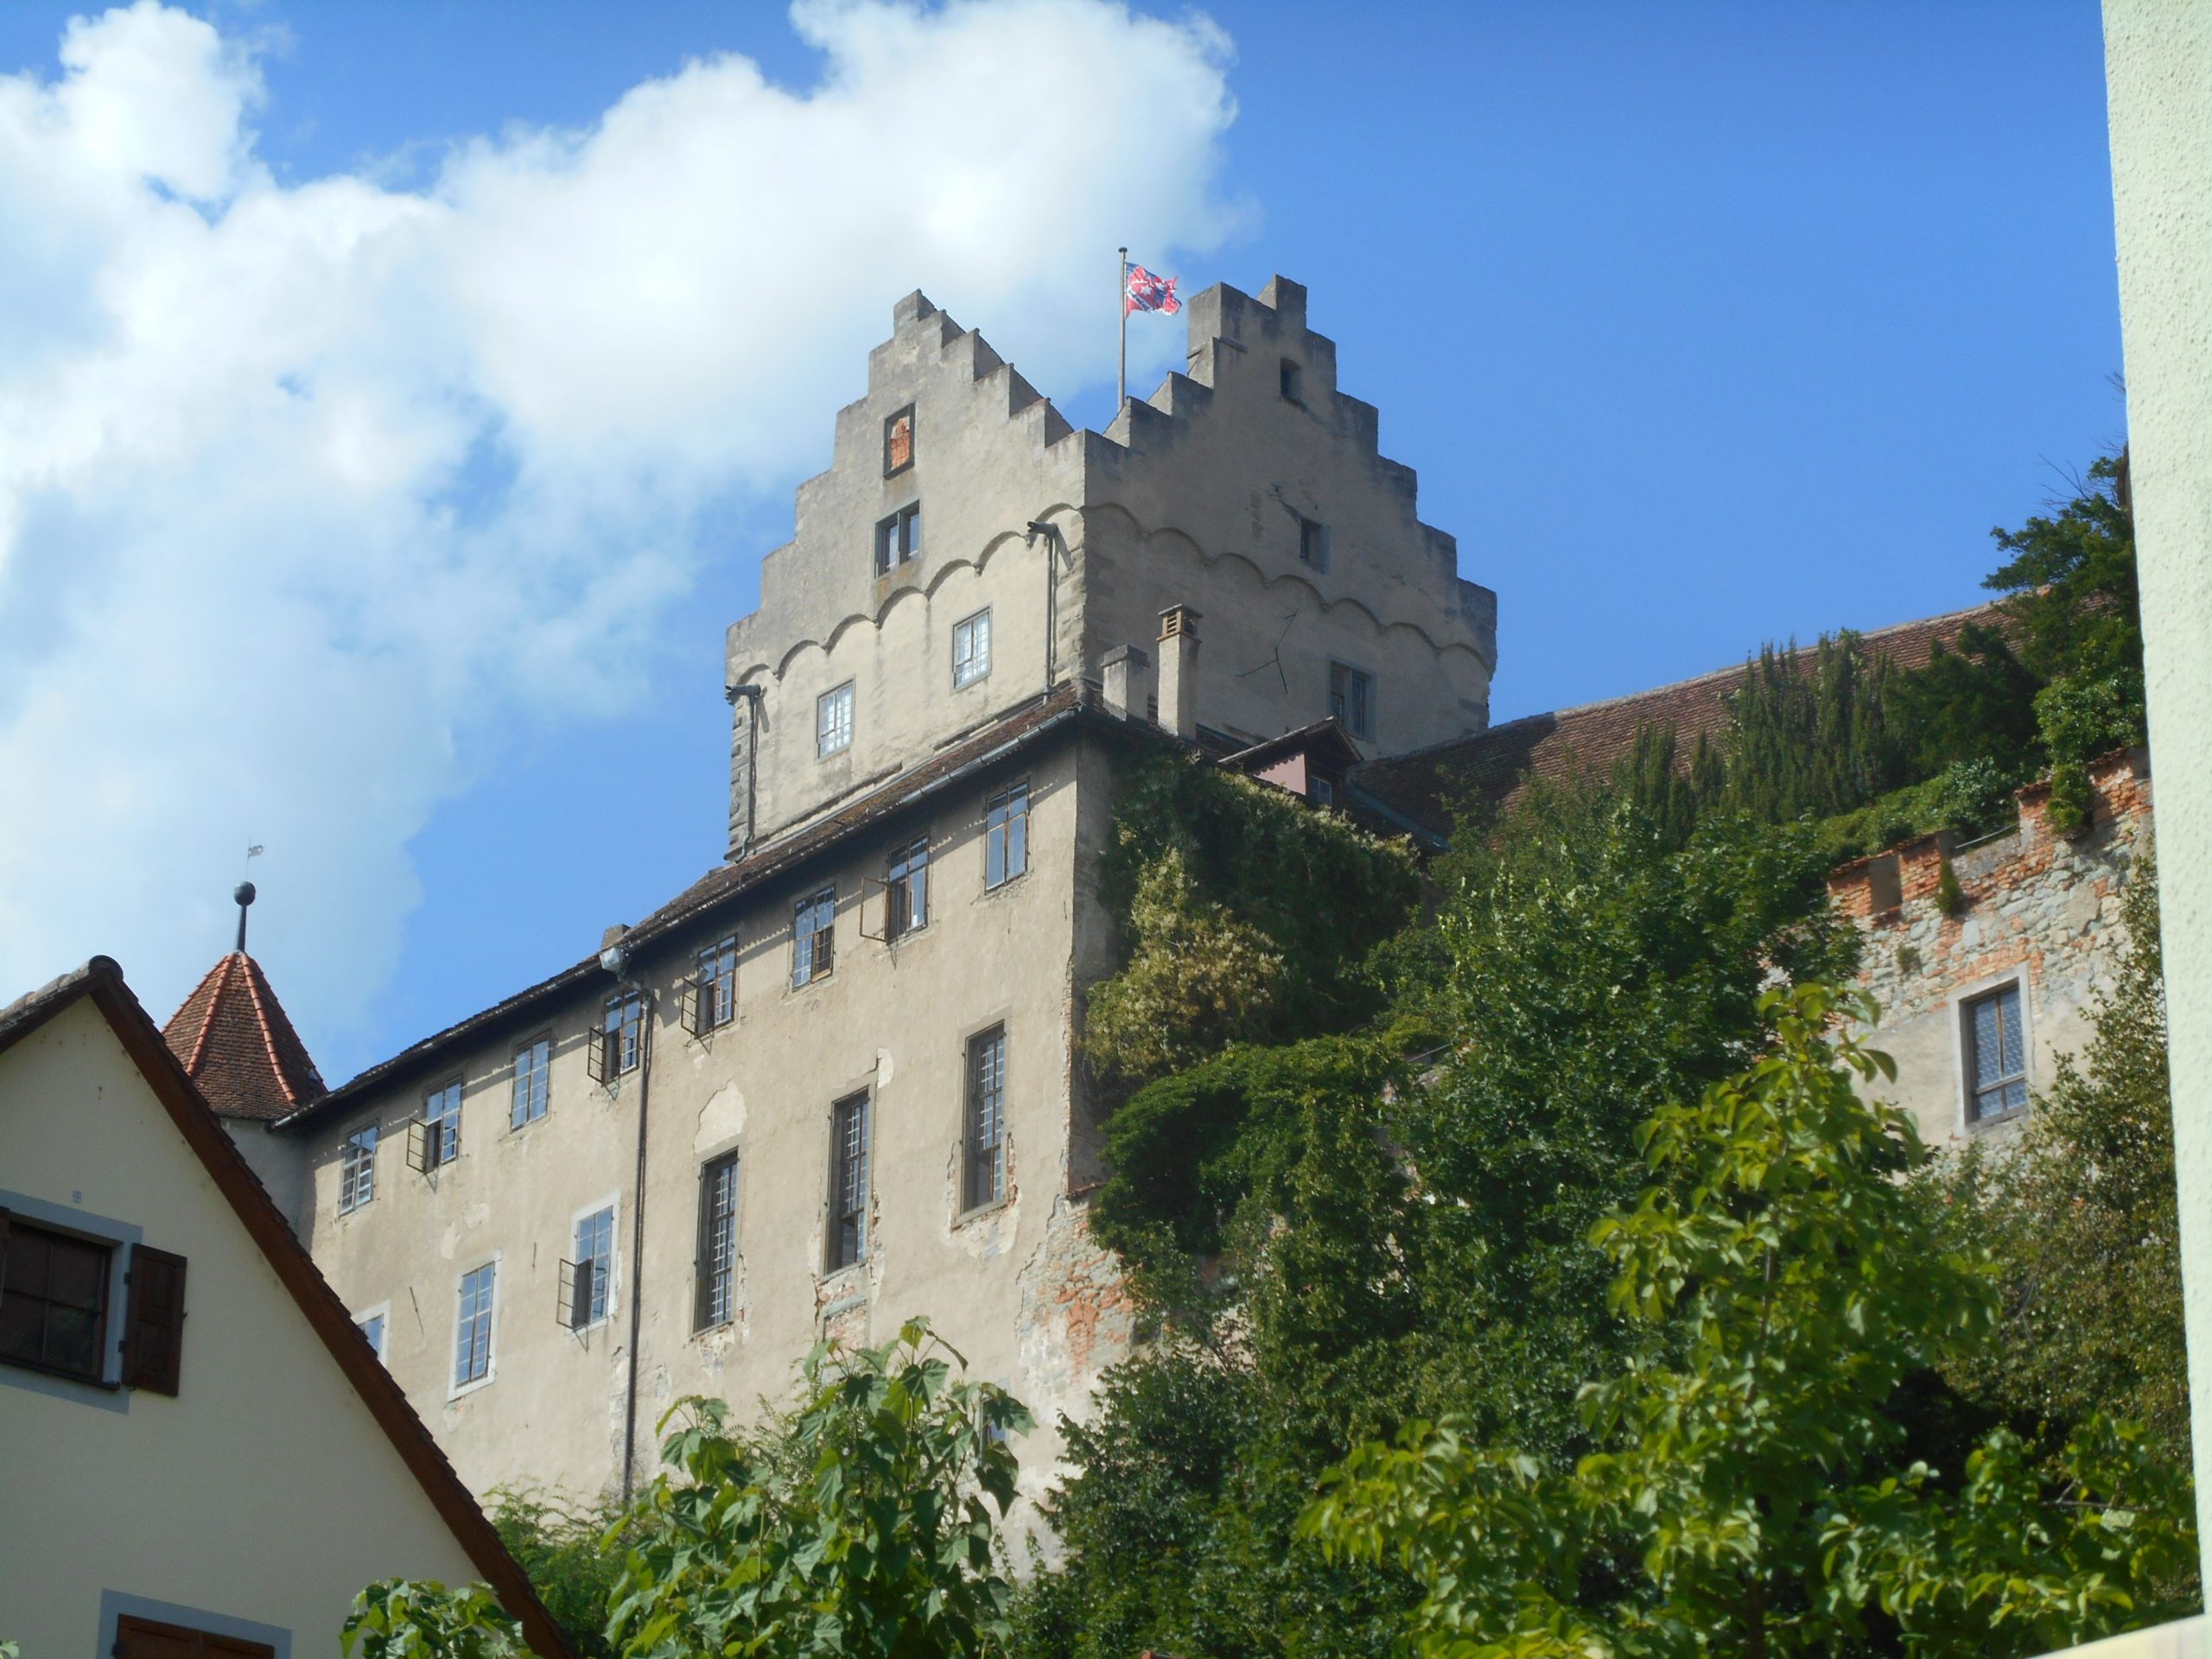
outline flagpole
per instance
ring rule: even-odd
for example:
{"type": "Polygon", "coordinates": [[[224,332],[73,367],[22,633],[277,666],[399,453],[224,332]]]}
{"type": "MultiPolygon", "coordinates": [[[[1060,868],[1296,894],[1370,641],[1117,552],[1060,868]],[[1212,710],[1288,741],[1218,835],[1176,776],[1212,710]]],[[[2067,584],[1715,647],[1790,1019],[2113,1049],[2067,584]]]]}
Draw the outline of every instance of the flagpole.
{"type": "Polygon", "coordinates": [[[1126,349],[1128,304],[1128,248],[1119,249],[1119,269],[1117,279],[1117,310],[1119,320],[1119,347],[1117,359],[1117,396],[1114,418],[1118,419],[1126,397],[1126,349]]]}

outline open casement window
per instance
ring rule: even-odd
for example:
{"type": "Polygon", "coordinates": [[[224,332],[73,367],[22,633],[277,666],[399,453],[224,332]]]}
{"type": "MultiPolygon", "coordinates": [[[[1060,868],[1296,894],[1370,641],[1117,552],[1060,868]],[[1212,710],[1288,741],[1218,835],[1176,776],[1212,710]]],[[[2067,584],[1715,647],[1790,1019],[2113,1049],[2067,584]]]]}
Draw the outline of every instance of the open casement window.
{"type": "Polygon", "coordinates": [[[870,879],[864,882],[863,911],[861,926],[861,937],[892,943],[926,925],[929,918],[928,867],[929,846],[925,836],[896,849],[887,860],[886,876],[880,881],[870,879]]]}
{"type": "Polygon", "coordinates": [[[833,1271],[858,1263],[865,1258],[869,1192],[869,1096],[863,1092],[840,1102],[833,1108],[830,1223],[827,1267],[833,1271]]]}
{"type": "Polygon", "coordinates": [[[419,1173],[431,1173],[456,1160],[460,1148],[460,1117],[462,1086],[458,1079],[425,1095],[423,1116],[410,1125],[407,1159],[410,1168],[419,1173]]]}
{"type": "Polygon", "coordinates": [[[699,1204],[695,1329],[704,1330],[728,1324],[734,1317],[737,1245],[739,1158],[734,1152],[714,1159],[702,1166],[699,1204]]]}
{"type": "Polygon", "coordinates": [[[986,804],[986,889],[995,888],[1027,872],[1028,797],[1027,780],[1014,784],[988,798],[986,804]]]}
{"type": "Polygon", "coordinates": [[[0,1361],[92,1382],[102,1382],[108,1338],[108,1289],[114,1244],[43,1228],[0,1209],[0,1361]]]}
{"type": "Polygon", "coordinates": [[[683,1028],[692,1036],[702,1036],[734,1021],[738,943],[734,934],[699,951],[697,974],[684,982],[681,996],[680,1017],[683,1028]]]}
{"type": "Polygon", "coordinates": [[[569,1330],[582,1331],[607,1319],[611,1310],[614,1249],[615,1211],[609,1205],[576,1220],[573,1257],[559,1262],[556,1322],[569,1330]]]}
{"type": "Polygon", "coordinates": [[[141,1244],[131,1247],[126,1276],[126,1301],[122,1380],[124,1385],[175,1396],[179,1393],[182,1335],[185,1319],[186,1259],[179,1255],[141,1244]]]}
{"type": "Polygon", "coordinates": [[[2027,1105],[2024,1033],[2019,985],[2014,983],[1970,1001],[1964,1008],[1967,1072],[1969,1082],[1968,1116],[1971,1121],[1984,1122],[2010,1116],[2027,1105]]]}
{"type": "Polygon", "coordinates": [[[1005,1083],[1007,1039],[1003,1026],[971,1038],[969,1045],[964,1138],[964,1208],[972,1210],[999,1202],[1006,1192],[1005,1083]]]}
{"type": "Polygon", "coordinates": [[[638,1069],[644,1060],[647,1039],[642,994],[635,991],[620,994],[606,1001],[601,1028],[593,1033],[587,1054],[587,1071],[594,1082],[606,1084],[638,1069]]]}
{"type": "Polygon", "coordinates": [[[916,500],[876,524],[874,537],[874,570],[880,577],[918,556],[921,548],[921,506],[916,500]]]}
{"type": "Polygon", "coordinates": [[[798,901],[794,914],[791,984],[795,990],[830,975],[834,965],[834,932],[836,892],[833,887],[821,889],[798,901]]]}
{"type": "Polygon", "coordinates": [[[112,1659],[274,1659],[275,1650],[271,1646],[241,1638],[219,1635],[126,1614],[118,1618],[112,1659]]]}

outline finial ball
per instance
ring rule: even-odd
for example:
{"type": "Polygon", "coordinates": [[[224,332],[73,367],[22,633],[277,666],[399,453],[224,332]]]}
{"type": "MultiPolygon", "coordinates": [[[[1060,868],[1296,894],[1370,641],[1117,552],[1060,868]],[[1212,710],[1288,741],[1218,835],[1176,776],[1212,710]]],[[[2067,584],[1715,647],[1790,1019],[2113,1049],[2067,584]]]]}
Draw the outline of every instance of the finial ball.
{"type": "Polygon", "coordinates": [[[251,906],[257,896],[257,890],[251,881],[241,881],[234,890],[234,900],[242,906],[251,906]]]}

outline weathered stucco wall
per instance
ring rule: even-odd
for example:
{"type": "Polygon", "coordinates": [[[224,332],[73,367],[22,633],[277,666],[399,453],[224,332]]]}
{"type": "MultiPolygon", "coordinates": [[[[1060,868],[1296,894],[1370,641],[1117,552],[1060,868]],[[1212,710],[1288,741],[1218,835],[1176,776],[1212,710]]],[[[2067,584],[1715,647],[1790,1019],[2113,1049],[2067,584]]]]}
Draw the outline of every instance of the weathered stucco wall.
{"type": "Polygon", "coordinates": [[[1861,983],[1881,1004],[1881,1018],[1868,1040],[1896,1060],[1899,1074],[1887,1097],[1915,1112],[1923,1139],[1938,1147],[1982,1135],[2015,1133],[2019,1117],[1975,1120],[1967,1105],[1966,1009],[1971,1000],[2017,983],[2025,1019],[2027,1082],[2032,1092],[2050,1086],[2059,1054],[2079,1054],[2090,1038],[2094,993],[2111,984],[2113,959],[2125,940],[2120,916],[2121,893],[2152,824],[2147,757],[2139,754],[2108,757],[2091,768],[2097,807],[2091,832],[2077,842],[2055,835],[2044,821],[2048,785],[2022,791],[2018,827],[2008,834],[1953,851],[1948,837],[1926,836],[1840,869],[1829,880],[1834,900],[1865,931],[1861,983]],[[1936,896],[1947,856],[1966,903],[1956,915],[1945,915],[1936,896]]]}
{"type": "Polygon", "coordinates": [[[104,1592],[286,1631],[296,1659],[334,1652],[351,1599],[368,1581],[391,1575],[467,1582],[479,1573],[89,999],[83,999],[0,1056],[0,1188],[23,1218],[105,1233],[110,1222],[134,1228],[144,1243],[187,1258],[186,1310],[179,1392],[105,1391],[0,1366],[0,1489],[11,1501],[0,1567],[0,1627],[31,1656],[99,1654],[104,1592]]]}
{"type": "MultiPolygon", "coordinates": [[[[1128,1312],[1071,1194],[1077,1103],[1071,1048],[1075,870],[1096,864],[1078,776],[1100,766],[1073,741],[982,774],[835,850],[636,967],[654,994],[643,1274],[630,1267],[639,1077],[594,1084],[584,1066],[585,1034],[599,1022],[612,976],[348,1115],[315,1127],[309,1236],[315,1256],[353,1308],[391,1307],[389,1364],[474,1489],[524,1480],[594,1494],[620,1479],[631,1296],[644,1287],[637,1456],[641,1477],[655,1467],[655,1420],[678,1397],[704,1392],[741,1404],[787,1390],[793,1364],[823,1335],[879,1343],[911,1314],[926,1313],[976,1370],[1029,1402],[1046,1427],[1019,1447],[1033,1494],[1058,1459],[1057,1415],[1082,1410],[1099,1370],[1127,1348],[1128,1312]],[[967,1214],[960,1183],[968,1038],[1001,1022],[1007,1029],[1009,1185],[1002,1205],[967,1214]],[[862,1090],[872,1098],[872,1243],[861,1267],[827,1271],[831,1105],[862,1090]],[[694,1332],[700,1166],[730,1150],[740,1155],[736,1315],[728,1325],[694,1332]],[[618,1262],[612,1319],[579,1333],[556,1322],[559,1275],[575,1217],[608,1201],[618,1205],[618,1262]],[[926,832],[931,843],[930,922],[893,945],[862,937],[861,877],[881,877],[886,849],[926,832]],[[679,987],[698,949],[734,930],[741,940],[736,1023],[699,1039],[679,1026],[679,987]],[[499,1263],[492,1381],[456,1393],[453,1385],[458,1276],[494,1257],[499,1263]],[[995,891],[985,890],[983,803],[988,792],[1024,776],[1032,789],[1028,874],[995,891]],[[425,1092],[457,1075],[464,1083],[461,1157],[432,1176],[407,1169],[402,1150],[425,1092]],[[834,880],[839,893],[835,971],[799,990],[791,988],[791,910],[798,895],[834,880]],[[508,1125],[513,1043],[550,1030],[556,1049],[548,1116],[520,1131],[508,1125]],[[384,1125],[375,1200],[338,1216],[339,1151],[346,1136],[372,1118],[384,1125]]],[[[870,899],[868,925],[880,931],[880,899],[870,899]]]]}

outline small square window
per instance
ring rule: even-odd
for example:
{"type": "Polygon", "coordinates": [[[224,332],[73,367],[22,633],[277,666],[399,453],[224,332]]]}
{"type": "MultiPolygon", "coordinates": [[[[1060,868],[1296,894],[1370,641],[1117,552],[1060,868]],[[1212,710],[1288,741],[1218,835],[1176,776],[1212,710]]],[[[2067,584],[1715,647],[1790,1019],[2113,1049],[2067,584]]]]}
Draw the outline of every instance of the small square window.
{"type": "Polygon", "coordinates": [[[380,1363],[386,1358],[387,1314],[380,1311],[365,1316],[356,1321],[356,1327],[372,1348],[380,1363]]]}
{"type": "Polygon", "coordinates": [[[889,574],[893,568],[916,559],[921,550],[921,507],[917,500],[876,524],[874,544],[874,569],[879,576],[889,574]]]}
{"type": "Polygon", "coordinates": [[[1286,358],[1280,361],[1280,385],[1281,395],[1285,400],[1296,404],[1302,404],[1302,370],[1294,360],[1286,358]]]}
{"type": "Polygon", "coordinates": [[[887,862],[885,939],[891,943],[926,925],[929,918],[928,870],[929,844],[925,836],[894,851],[887,862]]]}
{"type": "Polygon", "coordinates": [[[1970,1121],[1981,1122],[2009,1116],[2027,1104],[2025,1053],[2020,989],[2017,982],[1967,1001],[1963,1008],[1967,1074],[1969,1088],[1967,1115],[1970,1121]]]}
{"type": "Polygon", "coordinates": [[[371,1124],[347,1135],[341,1149],[338,1212],[344,1215],[372,1201],[374,1196],[374,1157],[378,1135],[378,1126],[371,1124]]]}
{"type": "Polygon", "coordinates": [[[987,677],[990,670],[991,616],[988,608],[956,624],[953,634],[953,681],[955,689],[963,688],[987,677]]]}
{"type": "Polygon", "coordinates": [[[884,426],[884,475],[887,478],[903,472],[914,463],[915,410],[911,404],[887,418],[884,426]]]}
{"type": "Polygon", "coordinates": [[[791,982],[794,990],[830,975],[834,963],[835,887],[820,889],[798,901],[795,908],[791,982]]]}
{"type": "Polygon", "coordinates": [[[1374,717],[1374,677],[1338,662],[1330,664],[1329,713],[1352,737],[1372,738],[1374,717]]]}
{"type": "Polygon", "coordinates": [[[424,1139],[423,1162],[425,1169],[435,1170],[456,1160],[460,1150],[460,1124],[462,1088],[460,1079],[454,1080],[425,1096],[423,1109],[424,1139]]]}
{"type": "Polygon", "coordinates": [[[1025,779],[992,795],[987,799],[986,871],[987,890],[998,887],[1026,873],[1028,807],[1027,786],[1025,779]]]}
{"type": "Polygon", "coordinates": [[[854,686],[850,681],[822,695],[817,700],[817,753],[822,759],[845,750],[852,744],[854,721],[854,686]]]}
{"type": "Polygon", "coordinates": [[[101,1380],[106,1351],[108,1297],[113,1245],[52,1230],[10,1217],[0,1239],[5,1245],[5,1279],[0,1285],[0,1359],[94,1382],[101,1380]]]}
{"type": "Polygon", "coordinates": [[[1299,555],[1302,563],[1319,571],[1326,572],[1329,568],[1329,535],[1326,526],[1316,521],[1300,517],[1299,555]]]}
{"type": "Polygon", "coordinates": [[[518,1128],[545,1117],[550,1100],[550,1037],[541,1036],[518,1047],[514,1053],[511,1105],[511,1128],[518,1128]]]}

